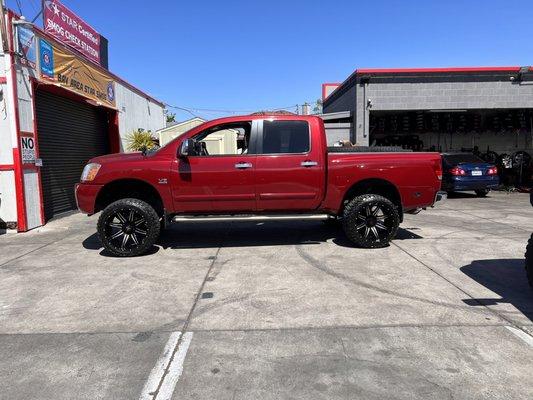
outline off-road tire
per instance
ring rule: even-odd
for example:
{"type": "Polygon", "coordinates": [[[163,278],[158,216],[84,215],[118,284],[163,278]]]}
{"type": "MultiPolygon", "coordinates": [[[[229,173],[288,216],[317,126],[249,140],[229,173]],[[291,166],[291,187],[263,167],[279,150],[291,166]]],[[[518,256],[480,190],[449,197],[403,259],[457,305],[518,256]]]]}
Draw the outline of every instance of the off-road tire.
{"type": "Polygon", "coordinates": [[[145,253],[152,247],[159,236],[160,232],[160,219],[154,208],[147,203],[141,200],[133,198],[124,198],[112,203],[103,210],[99,218],[97,229],[99,237],[105,249],[114,256],[123,257],[131,257],[141,255],[145,253]]]}
{"type": "Polygon", "coordinates": [[[476,195],[479,197],[486,197],[487,195],[490,191],[490,189],[483,189],[479,190],[475,190],[476,195]]]}
{"type": "Polygon", "coordinates": [[[528,244],[526,248],[525,259],[525,267],[528,280],[530,286],[533,288],[533,234],[532,234],[528,242],[528,244]]]}
{"type": "Polygon", "coordinates": [[[396,234],[400,222],[399,213],[396,206],[388,199],[382,196],[373,194],[367,194],[356,197],[347,203],[344,209],[342,222],[344,231],[349,240],[360,247],[367,248],[380,248],[388,246],[390,242],[396,234]],[[381,210],[383,218],[378,216],[379,212],[377,209],[381,210]],[[376,211],[376,215],[372,214],[376,211]]]}

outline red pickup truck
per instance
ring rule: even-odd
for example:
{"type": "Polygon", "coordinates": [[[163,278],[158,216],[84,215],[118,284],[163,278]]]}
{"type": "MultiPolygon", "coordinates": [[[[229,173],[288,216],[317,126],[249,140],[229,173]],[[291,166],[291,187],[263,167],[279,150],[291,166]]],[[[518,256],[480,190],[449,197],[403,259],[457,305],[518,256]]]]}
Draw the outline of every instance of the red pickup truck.
{"type": "Polygon", "coordinates": [[[446,196],[440,190],[442,175],[441,156],[437,153],[388,152],[371,152],[369,148],[328,148],[323,121],[317,116],[255,115],[225,118],[209,121],[181,135],[162,148],[149,152],[108,155],[94,158],[85,166],[81,179],[75,190],[79,210],[90,215],[102,211],[98,221],[98,234],[105,248],[116,256],[131,256],[143,254],[155,243],[162,228],[179,217],[222,216],[229,218],[246,215],[276,216],[289,215],[298,218],[309,216],[326,215],[340,220],[347,237],[358,246],[366,248],[385,247],[394,236],[405,212],[415,213],[446,196]]]}

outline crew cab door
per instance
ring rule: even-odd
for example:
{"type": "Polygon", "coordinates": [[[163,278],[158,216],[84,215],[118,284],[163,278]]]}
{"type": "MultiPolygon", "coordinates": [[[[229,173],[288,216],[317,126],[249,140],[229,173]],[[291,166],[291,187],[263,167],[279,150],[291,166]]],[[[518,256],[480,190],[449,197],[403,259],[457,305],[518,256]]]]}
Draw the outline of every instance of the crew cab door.
{"type": "Polygon", "coordinates": [[[307,119],[266,119],[259,122],[257,138],[257,155],[255,163],[256,198],[258,211],[270,211],[297,210],[306,211],[316,209],[321,202],[325,188],[325,145],[322,141],[321,132],[313,132],[313,129],[318,129],[318,124],[312,127],[307,119]]]}
{"type": "Polygon", "coordinates": [[[194,136],[198,149],[197,154],[185,157],[178,157],[172,168],[172,193],[175,211],[187,213],[212,212],[255,211],[255,156],[251,150],[250,142],[252,127],[252,121],[241,121],[211,127],[194,136]]]}

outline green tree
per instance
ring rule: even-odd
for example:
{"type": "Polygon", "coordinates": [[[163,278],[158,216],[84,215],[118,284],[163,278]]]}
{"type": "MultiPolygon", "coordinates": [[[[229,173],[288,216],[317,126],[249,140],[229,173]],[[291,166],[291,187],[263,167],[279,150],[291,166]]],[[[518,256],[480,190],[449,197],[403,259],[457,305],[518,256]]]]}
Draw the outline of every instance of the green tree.
{"type": "Polygon", "coordinates": [[[176,117],[175,113],[168,113],[166,116],[166,121],[167,123],[174,122],[176,121],[176,117]]]}
{"type": "Polygon", "coordinates": [[[322,101],[321,99],[317,99],[316,102],[313,107],[312,112],[314,114],[321,114],[323,111],[323,106],[322,101]]]}

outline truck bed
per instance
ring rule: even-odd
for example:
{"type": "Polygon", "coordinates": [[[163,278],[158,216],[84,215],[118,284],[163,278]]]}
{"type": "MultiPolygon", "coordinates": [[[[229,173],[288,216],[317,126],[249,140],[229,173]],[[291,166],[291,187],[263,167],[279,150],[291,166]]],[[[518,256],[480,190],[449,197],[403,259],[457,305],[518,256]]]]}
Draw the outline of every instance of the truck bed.
{"type": "Polygon", "coordinates": [[[327,152],[330,153],[372,153],[393,152],[413,152],[409,149],[403,149],[402,147],[394,146],[356,146],[354,147],[327,147],[327,152]]]}

